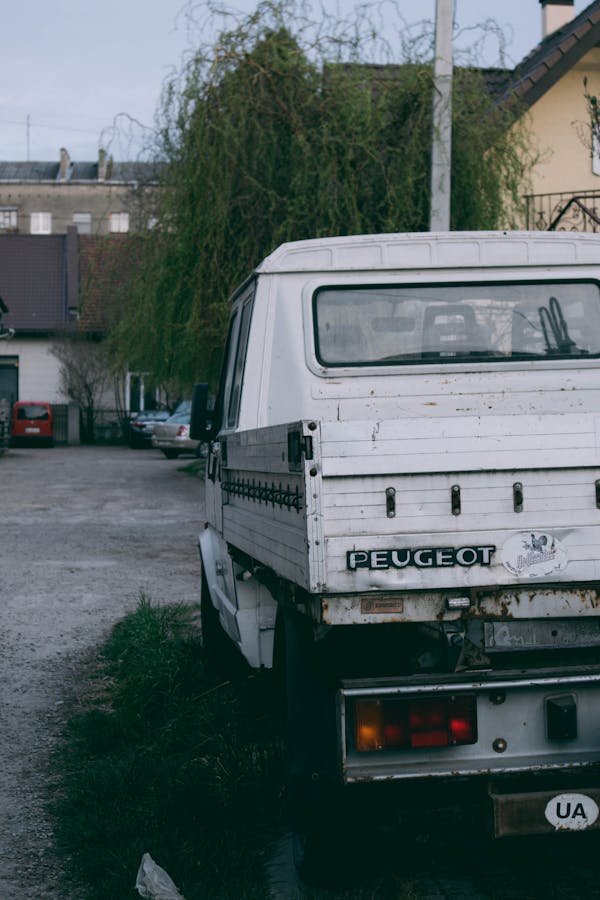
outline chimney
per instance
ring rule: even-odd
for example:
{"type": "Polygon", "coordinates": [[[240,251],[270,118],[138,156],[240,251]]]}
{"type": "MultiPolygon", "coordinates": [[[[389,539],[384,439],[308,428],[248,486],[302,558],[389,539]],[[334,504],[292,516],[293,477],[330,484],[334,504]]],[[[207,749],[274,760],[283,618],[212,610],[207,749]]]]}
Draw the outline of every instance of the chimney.
{"type": "Polygon", "coordinates": [[[104,181],[107,177],[107,169],[108,159],[106,151],[102,148],[99,148],[98,155],[98,172],[97,176],[99,181],[104,181]]]}
{"type": "Polygon", "coordinates": [[[574,0],[539,0],[542,7],[542,39],[544,39],[573,20],[575,15],[574,4],[574,0]]]}
{"type": "Polygon", "coordinates": [[[62,181],[68,180],[70,173],[70,167],[71,163],[69,153],[65,148],[61,148],[60,152],[59,171],[57,180],[62,181]]]}

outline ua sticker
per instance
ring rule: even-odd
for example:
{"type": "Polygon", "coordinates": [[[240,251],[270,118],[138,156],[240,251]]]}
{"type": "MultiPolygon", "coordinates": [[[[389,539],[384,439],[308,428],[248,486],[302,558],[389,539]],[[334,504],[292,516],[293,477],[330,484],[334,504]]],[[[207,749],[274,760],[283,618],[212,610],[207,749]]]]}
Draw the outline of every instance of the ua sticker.
{"type": "Polygon", "coordinates": [[[558,539],[549,533],[541,532],[523,532],[512,536],[503,544],[501,556],[504,567],[514,575],[521,577],[532,577],[550,575],[565,568],[569,559],[566,551],[558,539]]]}
{"type": "Polygon", "coordinates": [[[553,797],[545,807],[545,816],[548,822],[557,830],[563,830],[578,831],[587,829],[596,822],[599,814],[599,808],[595,801],[587,795],[574,793],[565,793],[553,797]]]}

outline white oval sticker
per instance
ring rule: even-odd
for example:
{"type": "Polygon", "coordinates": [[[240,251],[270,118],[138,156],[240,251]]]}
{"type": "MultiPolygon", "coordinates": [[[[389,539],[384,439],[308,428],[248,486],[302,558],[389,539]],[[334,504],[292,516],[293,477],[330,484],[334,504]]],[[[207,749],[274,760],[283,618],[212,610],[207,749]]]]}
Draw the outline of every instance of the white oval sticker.
{"type": "Polygon", "coordinates": [[[566,551],[558,539],[549,533],[541,532],[523,532],[512,536],[503,544],[501,556],[504,567],[511,573],[520,577],[532,577],[548,575],[565,568],[569,559],[566,551]]]}
{"type": "Polygon", "coordinates": [[[545,816],[548,822],[553,825],[556,830],[567,830],[574,831],[585,830],[596,822],[599,814],[599,808],[595,801],[587,795],[575,793],[565,793],[553,797],[545,807],[545,816]]]}

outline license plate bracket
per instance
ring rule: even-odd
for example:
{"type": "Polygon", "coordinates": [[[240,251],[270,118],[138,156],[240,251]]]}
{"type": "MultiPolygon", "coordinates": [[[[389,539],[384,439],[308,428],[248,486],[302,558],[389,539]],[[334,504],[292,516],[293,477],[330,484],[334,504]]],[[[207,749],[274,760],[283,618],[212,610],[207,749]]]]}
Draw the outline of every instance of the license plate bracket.
{"type": "Polygon", "coordinates": [[[494,818],[494,836],[498,838],[503,837],[554,833],[558,831],[566,832],[600,830],[600,788],[578,788],[571,790],[563,790],[511,793],[512,794],[491,793],[494,818]]]}

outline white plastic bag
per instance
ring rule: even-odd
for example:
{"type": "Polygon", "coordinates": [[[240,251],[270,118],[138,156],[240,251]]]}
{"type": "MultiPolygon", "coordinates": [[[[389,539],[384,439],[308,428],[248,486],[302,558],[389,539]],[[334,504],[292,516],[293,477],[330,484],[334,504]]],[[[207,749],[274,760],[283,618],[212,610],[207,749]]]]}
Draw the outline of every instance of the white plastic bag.
{"type": "Polygon", "coordinates": [[[137,875],[135,887],[140,896],[152,900],[184,900],[166,871],[156,864],[149,853],[144,853],[137,875]]]}

